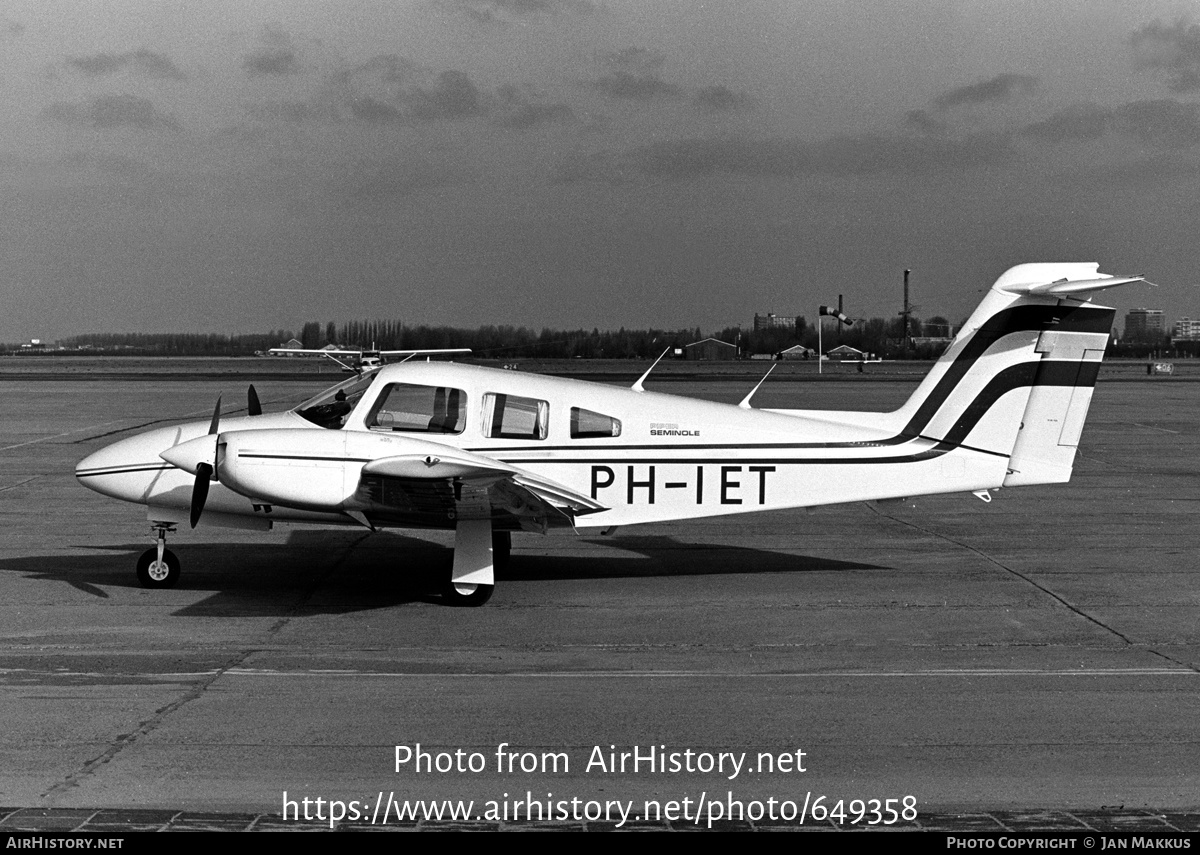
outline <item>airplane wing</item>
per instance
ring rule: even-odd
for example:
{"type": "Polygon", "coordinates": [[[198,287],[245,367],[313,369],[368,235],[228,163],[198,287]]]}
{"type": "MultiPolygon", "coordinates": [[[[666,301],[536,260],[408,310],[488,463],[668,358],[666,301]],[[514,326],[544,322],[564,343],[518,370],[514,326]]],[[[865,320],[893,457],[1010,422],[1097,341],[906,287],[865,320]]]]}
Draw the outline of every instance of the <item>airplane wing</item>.
{"type": "Polygon", "coordinates": [[[269,354],[305,354],[322,355],[361,356],[362,350],[326,349],[315,349],[277,347],[268,349],[269,354]]]}
{"type": "Polygon", "coordinates": [[[443,348],[441,349],[414,349],[392,350],[381,350],[377,352],[382,356],[388,356],[405,355],[412,356],[463,353],[470,353],[473,351],[469,348],[443,348]]]}
{"type": "Polygon", "coordinates": [[[444,454],[405,454],[376,459],[363,465],[357,498],[383,518],[395,513],[407,518],[468,519],[511,518],[516,527],[528,530],[543,530],[550,526],[573,525],[576,517],[608,509],[602,504],[565,486],[522,469],[478,454],[448,448],[444,454]]]}

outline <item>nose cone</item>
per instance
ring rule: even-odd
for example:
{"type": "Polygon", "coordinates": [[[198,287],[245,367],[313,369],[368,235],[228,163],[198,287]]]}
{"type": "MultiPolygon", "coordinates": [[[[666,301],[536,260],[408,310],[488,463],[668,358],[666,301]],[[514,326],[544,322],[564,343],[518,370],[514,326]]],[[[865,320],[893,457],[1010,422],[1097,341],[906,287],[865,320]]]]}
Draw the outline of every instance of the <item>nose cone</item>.
{"type": "Polygon", "coordinates": [[[74,474],[81,484],[101,494],[133,502],[143,502],[155,480],[172,467],[158,457],[159,452],[171,446],[179,437],[180,430],[176,427],[152,431],[111,444],[86,457],[77,464],[74,474]]]}

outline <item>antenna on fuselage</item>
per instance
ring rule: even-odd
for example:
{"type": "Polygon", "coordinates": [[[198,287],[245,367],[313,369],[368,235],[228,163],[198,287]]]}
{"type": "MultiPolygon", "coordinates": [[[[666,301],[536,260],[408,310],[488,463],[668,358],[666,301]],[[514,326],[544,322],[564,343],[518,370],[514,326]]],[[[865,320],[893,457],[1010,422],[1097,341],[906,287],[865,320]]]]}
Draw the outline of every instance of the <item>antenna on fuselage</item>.
{"type": "Polygon", "coordinates": [[[658,363],[671,349],[669,346],[655,361],[650,367],[631,387],[633,391],[640,392],[644,392],[643,383],[658,363]]]}
{"type": "Polygon", "coordinates": [[[751,409],[750,400],[769,376],[776,366],[777,363],[773,363],[764,376],[749,393],[738,405],[739,408],[746,409],[751,409]]]}

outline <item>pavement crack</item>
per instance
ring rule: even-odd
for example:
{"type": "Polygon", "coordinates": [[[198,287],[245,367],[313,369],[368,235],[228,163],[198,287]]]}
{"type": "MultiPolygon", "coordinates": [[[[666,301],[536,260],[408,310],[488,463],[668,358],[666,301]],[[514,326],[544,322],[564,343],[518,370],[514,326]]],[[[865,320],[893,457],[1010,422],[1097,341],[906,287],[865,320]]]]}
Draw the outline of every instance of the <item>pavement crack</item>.
{"type": "Polygon", "coordinates": [[[1072,612],[1117,638],[1127,645],[1133,646],[1134,642],[1124,634],[1084,611],[1059,594],[1025,574],[1001,562],[979,549],[961,541],[906,520],[900,519],[882,511],[872,503],[867,502],[867,507],[877,515],[944,541],[953,544],[969,551],[1047,595],[1072,612]]]}
{"type": "Polygon", "coordinates": [[[268,637],[275,635],[281,630],[308,605],[319,586],[323,583],[335,572],[341,569],[349,558],[361,543],[369,537],[374,532],[366,532],[349,543],[341,554],[328,564],[324,571],[314,576],[300,597],[287,612],[267,630],[268,637]]]}
{"type": "Polygon", "coordinates": [[[1152,655],[1156,656],[1180,667],[1196,673],[1200,673],[1200,668],[1190,663],[1169,655],[1153,647],[1146,647],[1147,651],[1152,655]]]}
{"type": "MultiPolygon", "coordinates": [[[[182,696],[156,710],[154,714],[129,732],[118,735],[104,751],[86,762],[77,770],[41,794],[41,798],[52,800],[64,795],[79,786],[125,750],[160,727],[171,715],[204,695],[207,690],[230,671],[237,669],[262,648],[256,646],[241,650],[210,674],[199,680],[182,696]]],[[[308,603],[321,583],[343,566],[353,552],[372,533],[368,532],[350,542],[335,560],[329,563],[326,570],[313,578],[302,595],[285,616],[270,626],[265,633],[268,638],[280,632],[308,603]]]]}
{"type": "Polygon", "coordinates": [[[196,682],[190,690],[175,700],[157,709],[151,717],[143,721],[132,731],[117,736],[104,752],[87,761],[77,770],[41,794],[41,798],[52,800],[67,793],[76,788],[114,759],[123,751],[154,731],[172,714],[203,695],[212,685],[229,671],[238,667],[253,653],[255,649],[248,649],[238,653],[208,676],[196,682]]]}

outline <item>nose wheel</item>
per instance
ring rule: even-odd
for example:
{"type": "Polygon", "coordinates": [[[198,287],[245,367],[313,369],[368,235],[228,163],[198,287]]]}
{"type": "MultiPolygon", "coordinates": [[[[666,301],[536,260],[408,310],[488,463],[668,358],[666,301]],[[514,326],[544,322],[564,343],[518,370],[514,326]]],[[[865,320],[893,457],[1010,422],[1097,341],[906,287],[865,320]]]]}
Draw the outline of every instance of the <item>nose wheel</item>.
{"type": "Polygon", "coordinates": [[[166,534],[175,528],[170,525],[155,525],[153,529],[155,534],[156,546],[144,552],[138,559],[136,572],[139,582],[144,588],[161,589],[173,587],[178,581],[180,574],[180,563],[176,555],[165,547],[166,534]]]}

